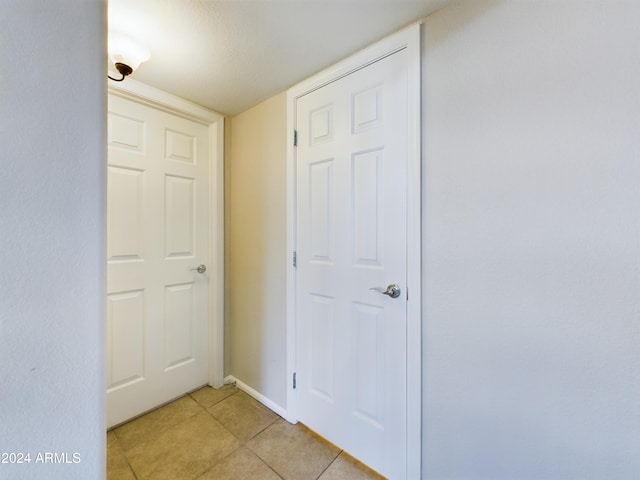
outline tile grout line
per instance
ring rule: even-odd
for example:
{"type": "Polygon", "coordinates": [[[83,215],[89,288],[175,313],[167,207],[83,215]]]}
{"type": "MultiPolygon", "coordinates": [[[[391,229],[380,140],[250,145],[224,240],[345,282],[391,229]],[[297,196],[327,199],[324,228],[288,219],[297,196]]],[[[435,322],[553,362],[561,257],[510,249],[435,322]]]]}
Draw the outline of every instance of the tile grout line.
{"type": "MultiPolygon", "coordinates": [[[[217,466],[226,461],[234,454],[243,455],[240,451],[244,449],[254,455],[256,459],[269,469],[280,480],[285,480],[284,473],[280,474],[272,465],[250,446],[250,443],[270,429],[281,423],[288,423],[285,419],[269,408],[261,404],[257,405],[274,414],[274,419],[249,437],[243,440],[235,434],[209,410],[227,401],[236,402],[232,398],[243,391],[235,387],[229,395],[216,401],[207,407],[206,401],[200,402],[191,394],[196,391],[185,394],[198,406],[198,411],[181,420],[176,424],[161,430],[161,434],[184,424],[205,411],[213,421],[221,427],[225,433],[236,439],[238,446],[217,461],[203,472],[199,473],[195,480],[206,474],[217,466]]],[[[124,448],[122,441],[113,431],[117,451],[123,456],[132,475],[137,480],[143,479],[134,469],[127,452],[124,448]]],[[[320,473],[314,476],[308,476],[309,480],[321,480],[327,473],[333,466],[340,457],[347,453],[342,449],[336,448],[337,452],[320,473]]],[[[146,438],[140,438],[140,442],[131,448],[144,447],[150,440],[146,438]]],[[[311,433],[328,443],[325,439],[303,425],[311,433]]],[[[212,399],[217,397],[209,395],[202,395],[203,400],[207,398],[212,399]]],[[[251,433],[251,429],[245,432],[241,428],[238,434],[251,433]]],[[[210,436],[205,436],[201,441],[208,442],[210,436]]],[[[235,422],[231,422],[230,426],[235,426],[235,422]]]]}
{"type": "Polygon", "coordinates": [[[335,463],[338,458],[344,451],[345,450],[340,449],[340,450],[336,456],[316,478],[315,480],[320,480],[321,478],[328,469],[335,463]]]}
{"type": "MultiPolygon", "coordinates": [[[[272,466],[267,463],[254,452],[254,453],[258,459],[264,463],[276,476],[282,480],[285,480],[283,476],[278,473],[272,466]]],[[[253,450],[249,450],[252,451],[253,453],[253,450]]]]}
{"type": "MultiPolygon", "coordinates": [[[[189,397],[201,410],[193,414],[176,424],[163,429],[158,433],[160,434],[164,433],[198,415],[204,412],[206,412],[227,431],[229,430],[212,416],[206,407],[195,399],[191,394],[195,392],[191,392],[165,405],[158,407],[158,408],[132,419],[124,424],[132,422],[144,416],[174,403],[182,398],[189,397]]],[[[131,472],[136,480],[140,480],[140,479],[129,459],[128,452],[121,443],[120,439],[115,431],[118,428],[113,428],[113,433],[120,451],[124,457],[131,472]]],[[[146,444],[149,440],[145,440],[133,446],[129,450],[146,444]]],[[[238,392],[234,392],[233,394],[212,404],[211,406],[215,405],[236,394],[238,392]]],[[[231,435],[234,435],[230,432],[231,435]]]]}
{"type": "MultiPolygon", "coordinates": [[[[257,452],[249,446],[245,444],[245,447],[251,452],[262,462],[280,478],[284,480],[284,477],[277,471],[257,452]]],[[[245,442],[247,443],[252,440],[272,426],[280,420],[284,420],[280,416],[276,414],[278,418],[268,426],[258,433],[249,439],[245,442]]]]}
{"type": "Polygon", "coordinates": [[[279,420],[281,417],[276,414],[277,418],[271,423],[248,439],[244,440],[240,439],[232,432],[217,418],[208,409],[221,403],[236,394],[235,393],[209,406],[204,408],[211,418],[216,422],[226,431],[232,436],[238,440],[239,444],[238,448],[235,449],[220,459],[203,473],[200,476],[204,475],[242,448],[245,448],[253,454],[267,467],[282,480],[284,479],[277,471],[248,446],[246,444],[279,420]]]}
{"type": "Polygon", "coordinates": [[[239,446],[213,464],[198,477],[194,480],[204,475],[211,470],[221,463],[226,459],[235,453],[244,446],[241,440],[232,432],[219,420],[211,413],[208,409],[220,403],[234,395],[235,393],[213,404],[209,407],[204,408],[206,413],[227,432],[239,442],[239,446]]]}
{"type": "Polygon", "coordinates": [[[135,480],[139,480],[139,478],[133,467],[133,466],[130,462],[129,458],[117,435],[116,435],[114,431],[114,437],[116,441],[116,443],[120,452],[124,458],[131,472],[135,479],[135,480]]]}
{"type": "MultiPolygon", "coordinates": [[[[120,440],[116,432],[119,428],[136,421],[150,414],[151,414],[171,405],[180,400],[187,397],[191,398],[201,410],[185,418],[176,424],[167,426],[159,430],[157,433],[159,435],[166,432],[176,426],[202,413],[202,411],[206,411],[207,409],[189,395],[191,394],[186,394],[173,401],[158,407],[142,415],[135,417],[113,429],[107,431],[107,432],[112,431],[118,440],[120,445],[120,440]]],[[[123,446],[122,447],[123,452],[128,452],[128,451],[143,445],[152,440],[146,439],[145,440],[135,444],[128,449],[125,450],[123,446]]]]}
{"type": "MultiPolygon", "coordinates": [[[[274,467],[265,459],[257,452],[249,446],[245,445],[246,448],[251,451],[254,455],[274,472],[279,478],[284,480],[284,477],[276,471],[274,467]]],[[[273,422],[251,438],[247,440],[247,443],[280,421],[288,423],[286,420],[277,414],[276,414],[278,418],[273,422]]],[[[343,452],[341,448],[334,458],[329,463],[319,474],[314,480],[319,480],[320,478],[329,468],[337,459],[343,452]]]]}
{"type": "Polygon", "coordinates": [[[276,414],[277,418],[272,422],[270,423],[254,435],[243,442],[243,445],[247,443],[265,431],[270,427],[280,420],[284,420],[280,416],[276,414]]]}
{"type": "MultiPolygon", "coordinates": [[[[211,417],[211,419],[232,436],[237,439],[237,437],[230,431],[217,419],[208,411],[208,407],[206,407],[188,394],[187,394],[201,409],[200,411],[190,416],[185,418],[176,424],[163,430],[159,434],[165,433],[185,423],[194,417],[205,412],[211,417]]],[[[237,451],[242,445],[241,443],[240,446],[216,462],[208,469],[198,475],[199,476],[193,479],[196,480],[216,465],[220,463],[221,461],[237,451]]],[[[125,457],[136,480],[141,480],[138,476],[129,461],[129,458],[124,451],[125,457]]],[[[234,395],[235,393],[211,405],[216,405],[221,402],[234,395]]],[[[147,441],[146,441],[138,445],[144,445],[147,441]]]]}
{"type": "MultiPolygon", "coordinates": [[[[263,428],[245,440],[238,437],[225,426],[220,419],[217,418],[209,409],[225,401],[230,398],[237,394],[233,394],[214,404],[210,406],[205,408],[212,418],[222,425],[232,435],[241,442],[241,445],[244,446],[251,440],[259,435],[280,420],[286,421],[282,417],[267,407],[263,405],[258,402],[257,407],[266,411],[274,414],[275,418],[272,422],[268,424],[263,428]]],[[[251,396],[247,395],[250,400],[255,400],[251,396]]],[[[242,393],[242,390],[238,389],[238,393],[242,393]]]]}

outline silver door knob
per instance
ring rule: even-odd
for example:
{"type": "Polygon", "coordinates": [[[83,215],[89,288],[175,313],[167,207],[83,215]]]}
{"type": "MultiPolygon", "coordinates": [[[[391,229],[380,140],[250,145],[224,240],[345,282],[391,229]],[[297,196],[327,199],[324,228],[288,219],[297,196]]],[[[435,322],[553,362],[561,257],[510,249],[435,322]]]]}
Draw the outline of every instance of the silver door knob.
{"type": "Polygon", "coordinates": [[[385,295],[387,295],[392,298],[397,298],[401,295],[401,290],[399,286],[395,284],[389,284],[386,290],[381,289],[383,288],[377,287],[373,287],[369,290],[373,290],[385,295]]]}
{"type": "Polygon", "coordinates": [[[206,272],[207,268],[204,264],[202,264],[197,267],[190,270],[192,271],[196,271],[201,274],[206,272]]]}

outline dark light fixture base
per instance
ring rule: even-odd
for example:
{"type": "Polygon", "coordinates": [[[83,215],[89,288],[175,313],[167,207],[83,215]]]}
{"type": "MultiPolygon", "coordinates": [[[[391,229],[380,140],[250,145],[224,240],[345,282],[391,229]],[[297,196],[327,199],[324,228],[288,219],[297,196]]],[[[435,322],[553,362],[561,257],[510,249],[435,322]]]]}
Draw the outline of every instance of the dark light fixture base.
{"type": "Polygon", "coordinates": [[[122,76],[120,79],[114,78],[109,75],[107,76],[112,80],[117,81],[119,82],[124,80],[126,76],[127,76],[133,72],[133,70],[130,66],[123,63],[116,62],[115,66],[118,71],[122,76]]]}

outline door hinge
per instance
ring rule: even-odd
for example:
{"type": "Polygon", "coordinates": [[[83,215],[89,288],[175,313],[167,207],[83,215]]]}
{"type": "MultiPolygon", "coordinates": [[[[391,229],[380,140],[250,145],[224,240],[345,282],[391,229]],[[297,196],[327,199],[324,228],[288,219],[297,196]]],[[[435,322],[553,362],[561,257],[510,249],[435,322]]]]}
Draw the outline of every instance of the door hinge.
{"type": "Polygon", "coordinates": [[[297,130],[294,130],[294,138],[293,143],[294,147],[297,147],[298,143],[298,134],[297,130]]]}
{"type": "Polygon", "coordinates": [[[297,268],[297,253],[295,250],[293,253],[292,259],[293,267],[296,268],[297,268]]]}
{"type": "Polygon", "coordinates": [[[296,389],[296,372],[294,372],[293,375],[293,389],[296,389]]]}

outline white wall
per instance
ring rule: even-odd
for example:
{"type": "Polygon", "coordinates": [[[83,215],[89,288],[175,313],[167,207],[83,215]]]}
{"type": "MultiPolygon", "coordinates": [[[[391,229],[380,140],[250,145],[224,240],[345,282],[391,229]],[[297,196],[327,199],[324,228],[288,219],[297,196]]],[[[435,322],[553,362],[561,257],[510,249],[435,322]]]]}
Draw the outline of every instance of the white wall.
{"type": "Polygon", "coordinates": [[[627,479],[640,476],[640,223],[640,3],[602,0],[597,2],[497,1],[461,2],[426,19],[423,62],[424,152],[424,420],[424,479],[627,479]]]}
{"type": "Polygon", "coordinates": [[[31,463],[19,465],[0,464],[0,478],[39,479],[99,479],[104,477],[105,427],[104,423],[103,298],[104,292],[105,88],[105,2],[97,0],[58,0],[54,2],[30,0],[3,0],[0,18],[0,165],[0,452],[31,453],[31,463]],[[38,453],[67,454],[61,459],[81,462],[65,464],[36,463],[38,453]]]}

